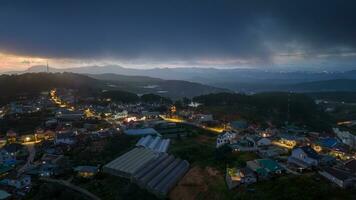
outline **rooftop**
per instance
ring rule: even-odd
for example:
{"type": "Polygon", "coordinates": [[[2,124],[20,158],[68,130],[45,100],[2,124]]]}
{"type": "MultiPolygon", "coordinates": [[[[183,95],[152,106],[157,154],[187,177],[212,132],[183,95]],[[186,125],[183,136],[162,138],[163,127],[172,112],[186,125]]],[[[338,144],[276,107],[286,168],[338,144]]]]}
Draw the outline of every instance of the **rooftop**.
{"type": "Polygon", "coordinates": [[[153,151],[149,149],[143,148],[135,148],[130,151],[124,154],[112,161],[105,165],[103,169],[104,171],[113,175],[119,176],[121,177],[130,178],[132,175],[134,173],[143,166],[154,159],[158,157],[158,153],[156,153],[153,151]]]}

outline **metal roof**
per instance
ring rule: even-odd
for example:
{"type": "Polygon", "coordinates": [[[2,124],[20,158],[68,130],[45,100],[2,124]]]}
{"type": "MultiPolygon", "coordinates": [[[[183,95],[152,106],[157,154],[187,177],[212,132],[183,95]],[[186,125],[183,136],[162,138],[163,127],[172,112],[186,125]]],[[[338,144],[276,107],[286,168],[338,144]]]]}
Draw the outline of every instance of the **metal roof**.
{"type": "Polygon", "coordinates": [[[124,130],[124,133],[127,135],[137,136],[144,135],[159,135],[159,134],[155,129],[151,128],[142,128],[140,129],[130,129],[124,130]]]}
{"type": "Polygon", "coordinates": [[[154,161],[147,165],[141,170],[137,171],[133,176],[133,181],[137,183],[141,187],[146,189],[155,194],[159,196],[165,196],[184,175],[188,171],[189,167],[189,163],[185,160],[178,159],[171,155],[164,154],[160,154],[160,156],[154,161]]]}
{"type": "Polygon", "coordinates": [[[149,135],[145,137],[143,137],[137,142],[136,146],[141,146],[152,150],[156,152],[167,152],[168,149],[170,144],[170,139],[162,139],[161,137],[157,136],[158,137],[153,137],[149,135]]]}
{"type": "Polygon", "coordinates": [[[158,154],[153,151],[149,149],[143,148],[134,148],[134,149],[126,153],[107,164],[103,167],[104,172],[110,173],[110,174],[127,178],[130,178],[134,172],[135,172],[148,163],[158,157],[158,154]]]}

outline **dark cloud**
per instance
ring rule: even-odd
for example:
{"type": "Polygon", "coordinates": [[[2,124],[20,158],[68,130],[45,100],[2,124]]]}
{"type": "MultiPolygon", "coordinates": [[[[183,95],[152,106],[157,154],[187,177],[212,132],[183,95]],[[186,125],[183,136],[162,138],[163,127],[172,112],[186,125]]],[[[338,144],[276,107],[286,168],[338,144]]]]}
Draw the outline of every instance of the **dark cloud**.
{"type": "Polygon", "coordinates": [[[296,1],[276,0],[263,1],[259,0],[203,0],[199,1],[185,0],[146,0],[108,1],[68,0],[54,1],[42,0],[2,0],[0,4],[0,50],[21,54],[52,57],[91,58],[108,56],[128,59],[142,57],[161,59],[174,59],[193,60],[197,58],[234,58],[251,60],[267,61],[276,53],[298,54],[299,53],[315,55],[329,52],[338,53],[354,51],[356,44],[356,27],[354,23],[356,19],[356,2],[351,0],[300,0],[296,1]]]}

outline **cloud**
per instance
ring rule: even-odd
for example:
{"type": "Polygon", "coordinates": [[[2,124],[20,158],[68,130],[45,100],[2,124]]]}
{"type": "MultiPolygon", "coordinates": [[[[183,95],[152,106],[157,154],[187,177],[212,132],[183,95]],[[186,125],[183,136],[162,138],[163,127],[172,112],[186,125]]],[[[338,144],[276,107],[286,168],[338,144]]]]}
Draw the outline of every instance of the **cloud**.
{"type": "Polygon", "coordinates": [[[269,64],[275,62],[275,57],[279,55],[290,55],[303,54],[305,58],[312,58],[333,52],[333,59],[342,61],[342,54],[356,52],[356,26],[352,25],[356,18],[356,1],[306,0],[291,1],[279,0],[262,1],[254,0],[209,0],[193,1],[189,0],[115,1],[88,1],[84,0],[42,1],[5,0],[0,2],[0,51],[37,57],[75,59],[112,59],[128,61],[133,60],[150,60],[168,63],[177,60],[183,61],[188,64],[215,64],[219,61],[233,65],[235,60],[236,65],[251,63],[255,65],[269,64]]]}

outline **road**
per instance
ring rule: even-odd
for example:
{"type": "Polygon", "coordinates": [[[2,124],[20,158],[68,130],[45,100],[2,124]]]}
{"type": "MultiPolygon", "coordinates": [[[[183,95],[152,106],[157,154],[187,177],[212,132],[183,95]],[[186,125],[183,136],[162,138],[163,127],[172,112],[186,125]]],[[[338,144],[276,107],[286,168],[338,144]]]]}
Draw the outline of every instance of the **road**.
{"type": "Polygon", "coordinates": [[[100,198],[90,192],[89,191],[82,188],[78,186],[74,185],[67,181],[63,180],[59,180],[48,178],[40,178],[40,180],[48,182],[55,183],[62,185],[69,188],[86,196],[91,199],[96,200],[100,200],[100,198]]]}
{"type": "Polygon", "coordinates": [[[184,120],[180,119],[173,118],[169,118],[162,115],[160,115],[160,116],[163,120],[176,123],[180,123],[194,126],[200,128],[210,131],[217,133],[221,133],[225,130],[224,129],[218,128],[207,127],[193,122],[188,122],[184,120]]]}
{"type": "Polygon", "coordinates": [[[26,163],[17,171],[20,173],[21,173],[25,172],[28,167],[30,167],[34,160],[36,152],[35,145],[35,143],[28,143],[24,145],[27,147],[29,154],[28,158],[27,156],[27,159],[26,163]]]}

